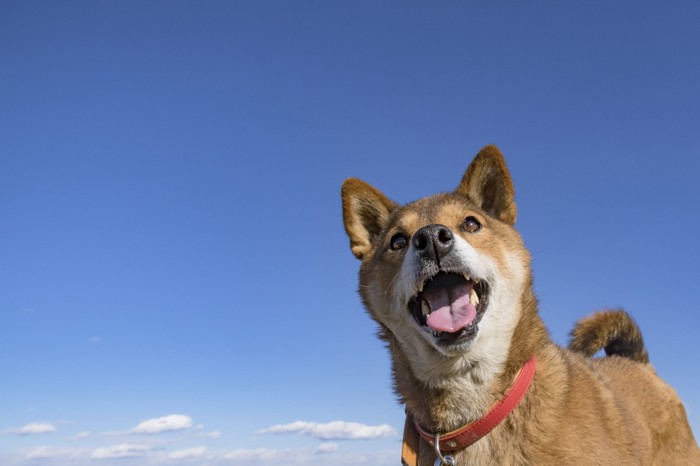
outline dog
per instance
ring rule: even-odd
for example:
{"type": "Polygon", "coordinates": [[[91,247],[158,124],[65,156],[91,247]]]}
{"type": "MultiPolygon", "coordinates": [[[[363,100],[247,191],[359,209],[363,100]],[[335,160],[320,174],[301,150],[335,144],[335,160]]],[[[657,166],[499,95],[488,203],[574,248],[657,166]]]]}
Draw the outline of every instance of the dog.
{"type": "Polygon", "coordinates": [[[404,465],[700,465],[700,453],[681,402],[674,390],[654,373],[638,327],[625,311],[618,309],[600,311],[576,323],[568,349],[555,345],[539,315],[531,274],[531,258],[514,226],[517,214],[512,180],[501,152],[494,146],[485,146],[473,159],[455,192],[434,195],[400,206],[370,185],[356,178],[346,179],[342,187],[343,218],[352,253],[360,260],[359,293],[366,309],[379,326],[379,335],[390,352],[395,392],[407,411],[402,458],[404,465]],[[606,357],[592,357],[604,348],[606,357]]]}

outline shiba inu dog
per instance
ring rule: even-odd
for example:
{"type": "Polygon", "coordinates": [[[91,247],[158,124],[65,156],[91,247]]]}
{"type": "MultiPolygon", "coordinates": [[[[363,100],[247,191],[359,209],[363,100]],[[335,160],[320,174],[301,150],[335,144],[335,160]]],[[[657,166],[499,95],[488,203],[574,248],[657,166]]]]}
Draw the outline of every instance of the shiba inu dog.
{"type": "Polygon", "coordinates": [[[538,313],[538,303],[532,288],[530,256],[514,226],[517,212],[511,178],[501,153],[492,145],[480,150],[454,192],[434,195],[400,207],[375,188],[357,179],[347,179],[342,188],[343,219],[353,255],[360,259],[359,290],[363,303],[380,328],[379,334],[390,351],[395,390],[407,413],[403,458],[406,465],[700,465],[700,452],[689,425],[683,405],[672,388],[663,382],[652,369],[637,325],[623,310],[605,310],[577,322],[568,350],[555,345],[538,313]],[[604,349],[607,357],[591,358],[599,349],[604,349]]]}

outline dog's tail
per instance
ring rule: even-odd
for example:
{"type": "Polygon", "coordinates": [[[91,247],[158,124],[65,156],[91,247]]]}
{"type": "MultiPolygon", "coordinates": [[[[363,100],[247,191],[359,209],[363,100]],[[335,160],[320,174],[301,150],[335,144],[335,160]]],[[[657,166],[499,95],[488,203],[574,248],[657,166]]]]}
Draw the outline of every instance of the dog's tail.
{"type": "Polygon", "coordinates": [[[618,355],[643,363],[648,363],[649,359],[641,333],[637,325],[627,313],[622,309],[599,311],[590,316],[578,321],[571,333],[571,339],[569,345],[569,349],[575,352],[581,353],[588,357],[592,356],[603,347],[607,356],[618,355]]]}

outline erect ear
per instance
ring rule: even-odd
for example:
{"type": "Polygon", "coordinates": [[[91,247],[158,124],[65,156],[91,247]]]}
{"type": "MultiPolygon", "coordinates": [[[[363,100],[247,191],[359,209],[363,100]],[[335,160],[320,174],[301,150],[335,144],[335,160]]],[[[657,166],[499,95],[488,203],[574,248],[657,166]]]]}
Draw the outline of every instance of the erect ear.
{"type": "Polygon", "coordinates": [[[517,209],[514,198],[514,191],[513,184],[502,154],[496,146],[488,145],[479,152],[467,169],[456,192],[466,196],[474,202],[482,209],[490,215],[502,221],[511,225],[515,223],[517,215],[517,209]]]}
{"type": "Polygon", "coordinates": [[[397,205],[390,200],[374,187],[358,179],[350,178],[343,183],[342,192],[343,217],[345,229],[350,239],[352,253],[360,260],[373,249],[373,244],[387,223],[390,213],[397,205]]]}

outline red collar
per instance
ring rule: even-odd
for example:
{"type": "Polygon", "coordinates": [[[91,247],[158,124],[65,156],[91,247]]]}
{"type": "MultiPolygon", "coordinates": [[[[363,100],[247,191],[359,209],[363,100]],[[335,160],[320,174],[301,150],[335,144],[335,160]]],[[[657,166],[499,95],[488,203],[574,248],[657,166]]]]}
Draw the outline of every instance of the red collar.
{"type": "MultiPolygon", "coordinates": [[[[516,375],[513,384],[507,391],[504,397],[489,409],[483,417],[456,430],[440,435],[440,450],[444,452],[452,452],[466,448],[485,436],[504,420],[515,408],[521,402],[529,388],[534,377],[536,362],[534,356],[526,362],[516,375]]],[[[434,446],[435,436],[424,430],[414,418],[412,423],[407,418],[406,427],[409,428],[411,424],[422,438],[430,444],[434,446]]],[[[411,435],[404,430],[404,452],[406,449],[407,438],[411,435]]]]}

